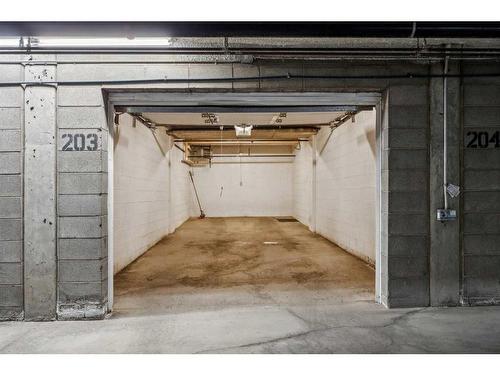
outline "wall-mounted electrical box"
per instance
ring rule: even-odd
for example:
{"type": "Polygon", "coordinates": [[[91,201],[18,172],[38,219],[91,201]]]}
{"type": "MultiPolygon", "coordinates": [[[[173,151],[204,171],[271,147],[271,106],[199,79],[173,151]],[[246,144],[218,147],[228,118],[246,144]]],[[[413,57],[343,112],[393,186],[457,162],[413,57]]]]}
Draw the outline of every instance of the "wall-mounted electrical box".
{"type": "Polygon", "coordinates": [[[452,221],[457,219],[457,215],[456,210],[448,209],[438,209],[437,212],[437,220],[442,221],[452,221]]]}

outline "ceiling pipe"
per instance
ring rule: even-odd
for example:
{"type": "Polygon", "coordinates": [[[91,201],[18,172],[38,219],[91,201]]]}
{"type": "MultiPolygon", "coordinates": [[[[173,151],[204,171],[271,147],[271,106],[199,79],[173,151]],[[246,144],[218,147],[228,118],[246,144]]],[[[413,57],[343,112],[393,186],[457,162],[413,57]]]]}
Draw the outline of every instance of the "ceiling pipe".
{"type": "MultiPolygon", "coordinates": [[[[308,79],[323,80],[327,79],[344,80],[356,80],[385,79],[389,80],[394,79],[413,79],[444,78],[445,74],[418,74],[409,73],[405,74],[385,75],[384,74],[360,75],[297,75],[289,74],[285,75],[269,76],[215,78],[172,79],[165,78],[136,80],[108,80],[68,81],[6,81],[0,82],[0,87],[31,86],[74,86],[97,85],[112,85],[170,83],[203,83],[234,82],[262,81],[273,80],[278,81],[294,79],[308,79]]],[[[485,78],[489,78],[500,77],[500,71],[496,72],[472,74],[450,74],[445,76],[452,78],[464,78],[468,77],[485,78]]]]}

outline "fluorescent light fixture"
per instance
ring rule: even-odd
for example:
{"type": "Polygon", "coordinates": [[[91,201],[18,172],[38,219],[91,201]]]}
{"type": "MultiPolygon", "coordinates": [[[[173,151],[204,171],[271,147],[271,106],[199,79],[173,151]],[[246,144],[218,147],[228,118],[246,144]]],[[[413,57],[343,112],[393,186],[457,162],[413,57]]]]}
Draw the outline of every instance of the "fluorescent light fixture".
{"type": "Polygon", "coordinates": [[[155,37],[147,38],[143,37],[133,38],[101,38],[97,37],[93,38],[36,37],[10,37],[8,38],[0,38],[0,48],[9,49],[25,49],[29,48],[38,49],[119,49],[127,48],[136,49],[154,49],[167,47],[171,45],[171,38],[163,37],[155,37]]]}
{"type": "Polygon", "coordinates": [[[239,137],[250,137],[251,135],[251,131],[253,127],[254,126],[250,125],[243,124],[241,125],[235,125],[234,127],[236,132],[236,136],[239,137]]]}
{"type": "Polygon", "coordinates": [[[159,48],[169,46],[171,43],[171,39],[166,37],[144,38],[93,38],[71,38],[49,37],[42,37],[38,38],[32,38],[31,43],[32,47],[39,48],[111,48],[109,49],[126,47],[135,48],[159,48]]]}
{"type": "Polygon", "coordinates": [[[8,48],[10,49],[15,48],[19,48],[21,44],[21,39],[20,37],[17,37],[13,38],[0,38],[0,48],[8,48]]]}

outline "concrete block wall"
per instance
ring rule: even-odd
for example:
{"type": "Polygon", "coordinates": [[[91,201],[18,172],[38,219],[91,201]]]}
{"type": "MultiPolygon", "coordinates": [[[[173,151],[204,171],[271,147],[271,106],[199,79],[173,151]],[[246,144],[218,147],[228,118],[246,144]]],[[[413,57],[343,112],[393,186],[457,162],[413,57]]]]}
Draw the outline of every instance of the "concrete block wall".
{"type": "Polygon", "coordinates": [[[376,156],[377,152],[376,135],[376,114],[374,110],[361,112],[355,116],[355,123],[349,120],[331,133],[330,128],[322,128],[318,136],[318,154],[316,166],[316,232],[337,244],[347,251],[373,264],[375,263],[376,237],[376,156]]]}
{"type": "MultiPolygon", "coordinates": [[[[223,90],[232,91],[273,91],[286,92],[321,91],[336,92],[373,91],[385,94],[383,110],[382,205],[382,301],[390,306],[425,306],[429,304],[429,274],[436,271],[435,257],[429,257],[429,250],[437,232],[429,229],[436,213],[430,207],[429,196],[434,193],[436,182],[430,190],[430,180],[437,170],[430,170],[431,156],[439,154],[429,148],[433,135],[429,126],[439,120],[439,103],[431,103],[432,84],[426,79],[364,79],[348,80],[304,78],[283,80],[266,80],[231,83],[184,83],[148,85],[120,85],[121,89],[223,90]]],[[[107,237],[105,204],[107,187],[106,114],[102,89],[112,88],[104,86],[58,86],[57,91],[57,251],[57,286],[59,318],[103,317],[107,298],[107,237]],[[96,151],[59,151],[62,133],[74,128],[86,137],[90,130],[95,131],[102,142],[96,151]]],[[[57,78],[62,80],[81,79],[147,78],[242,77],[258,75],[297,73],[308,75],[396,74],[401,75],[429,73],[429,64],[402,62],[257,62],[253,64],[225,64],[195,63],[191,59],[185,63],[151,63],[162,56],[102,55],[65,55],[2,56],[1,76],[6,80],[19,80],[26,77],[19,61],[57,61],[57,78]]],[[[496,149],[476,150],[461,148],[461,184],[464,190],[459,204],[463,210],[460,227],[461,274],[453,276],[453,287],[462,275],[461,286],[465,302],[496,301],[497,291],[496,243],[498,222],[496,173],[498,162],[496,149]]],[[[22,88],[13,86],[0,89],[0,247],[0,265],[17,263],[23,271],[22,254],[17,253],[15,241],[23,241],[23,220],[7,213],[16,211],[18,206],[9,198],[25,198],[21,187],[23,167],[22,145],[16,149],[16,130],[20,131],[22,144],[26,112],[31,110],[24,105],[22,88]]],[[[496,128],[499,82],[491,77],[463,82],[463,139],[466,127],[496,128]]],[[[0,313],[2,317],[14,318],[21,315],[23,303],[23,282],[31,276],[25,272],[21,279],[7,267],[2,268],[0,287],[0,313]]],[[[498,63],[464,66],[464,70],[496,70],[498,63]]],[[[434,289],[447,285],[448,280],[436,278],[434,289]]],[[[42,92],[34,90],[33,96],[42,92]]]]}
{"type": "Polygon", "coordinates": [[[292,191],[293,193],[292,201],[293,207],[293,216],[302,223],[307,226],[310,226],[312,219],[312,202],[313,172],[312,145],[310,141],[305,141],[300,144],[300,149],[294,154],[296,155],[293,162],[293,177],[292,175],[293,187],[292,191]]]}
{"type": "Polygon", "coordinates": [[[427,306],[429,302],[429,157],[428,141],[429,127],[429,86],[424,82],[420,84],[393,85],[387,90],[384,103],[382,121],[381,209],[382,213],[381,256],[382,270],[388,274],[382,274],[382,302],[391,307],[427,306]]]}
{"type": "Polygon", "coordinates": [[[184,153],[172,145],[170,152],[170,200],[171,204],[170,213],[170,232],[172,232],[178,227],[191,217],[199,215],[199,212],[195,202],[193,189],[189,175],[189,169],[188,165],[181,162],[184,153]]]}
{"type": "MultiPolygon", "coordinates": [[[[23,132],[24,128],[23,103],[24,94],[22,88],[18,87],[0,89],[0,320],[9,319],[22,319],[24,302],[23,293],[23,152],[24,137],[23,132]]],[[[0,66],[0,77],[4,80],[21,80],[24,74],[23,69],[19,64],[6,64],[0,66]]]]}
{"type": "Polygon", "coordinates": [[[169,156],[171,144],[169,136],[160,128],[153,132],[139,122],[134,121],[130,115],[125,114],[120,117],[120,125],[115,127],[114,138],[115,142],[113,176],[114,182],[113,211],[113,247],[114,275],[141,255],[170,232],[169,227],[170,193],[169,156]]]}
{"type": "Polygon", "coordinates": [[[194,177],[202,206],[207,216],[212,217],[251,216],[293,216],[292,199],[292,177],[293,167],[292,160],[287,160],[283,158],[259,158],[258,162],[254,159],[242,157],[241,162],[239,157],[225,159],[225,164],[214,164],[210,167],[200,168],[194,168],[194,177]]]}
{"type": "MultiPolygon", "coordinates": [[[[464,303],[473,304],[483,304],[500,303],[500,146],[498,142],[492,142],[486,147],[466,147],[471,139],[469,132],[487,132],[490,138],[500,131],[500,78],[463,78],[463,124],[461,146],[463,170],[461,183],[463,187],[462,200],[462,243],[463,263],[461,268],[463,276],[462,290],[464,303]]],[[[493,67],[470,63],[463,66],[464,73],[491,73],[497,69],[493,67]]]]}
{"type": "Polygon", "coordinates": [[[108,279],[107,250],[108,233],[107,229],[108,129],[105,105],[101,88],[96,86],[64,86],[57,89],[57,126],[58,130],[57,165],[58,195],[57,209],[58,221],[57,235],[58,319],[93,318],[103,317],[106,312],[108,279]],[[62,150],[70,138],[66,134],[82,134],[87,143],[83,150],[75,150],[74,144],[70,144],[70,150],[62,150]],[[88,142],[97,137],[96,148],[88,142]]]}

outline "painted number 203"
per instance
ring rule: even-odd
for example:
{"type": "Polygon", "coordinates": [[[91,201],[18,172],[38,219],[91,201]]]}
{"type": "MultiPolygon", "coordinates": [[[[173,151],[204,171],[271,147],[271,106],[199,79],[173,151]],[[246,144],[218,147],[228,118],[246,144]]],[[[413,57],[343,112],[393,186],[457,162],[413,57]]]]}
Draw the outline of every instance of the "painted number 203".
{"type": "Polygon", "coordinates": [[[492,133],[485,131],[470,131],[466,133],[467,139],[466,148],[500,148],[500,131],[496,131],[492,133]]]}
{"type": "Polygon", "coordinates": [[[65,143],[62,148],[62,151],[96,151],[98,148],[98,135],[94,133],[87,134],[87,135],[79,133],[77,134],[62,134],[62,139],[67,139],[65,143]]]}

